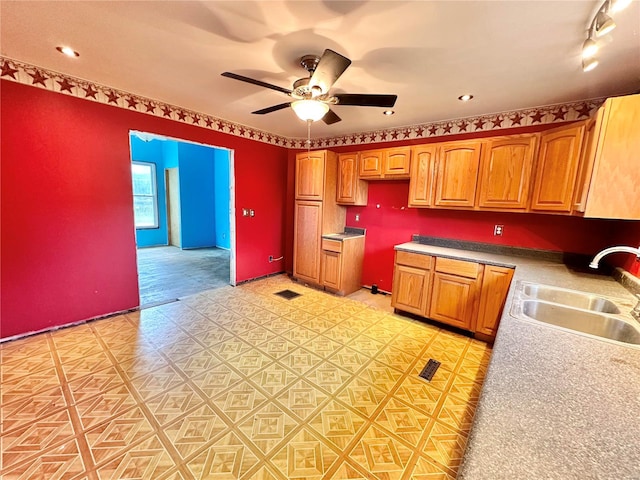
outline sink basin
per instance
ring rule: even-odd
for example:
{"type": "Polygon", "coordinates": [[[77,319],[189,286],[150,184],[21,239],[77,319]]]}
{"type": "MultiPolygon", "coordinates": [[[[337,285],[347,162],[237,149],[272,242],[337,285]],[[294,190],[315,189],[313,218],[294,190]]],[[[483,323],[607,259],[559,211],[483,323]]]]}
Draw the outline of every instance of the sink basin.
{"type": "Polygon", "coordinates": [[[605,313],[617,314],[621,312],[616,305],[608,299],[587,293],[544,285],[532,284],[527,284],[523,286],[523,293],[528,297],[581,309],[605,313]]]}
{"type": "Polygon", "coordinates": [[[630,324],[624,321],[606,314],[592,311],[580,310],[538,300],[524,300],[522,304],[522,313],[529,318],[560,327],[616,341],[633,344],[640,345],[640,331],[630,324]]]}

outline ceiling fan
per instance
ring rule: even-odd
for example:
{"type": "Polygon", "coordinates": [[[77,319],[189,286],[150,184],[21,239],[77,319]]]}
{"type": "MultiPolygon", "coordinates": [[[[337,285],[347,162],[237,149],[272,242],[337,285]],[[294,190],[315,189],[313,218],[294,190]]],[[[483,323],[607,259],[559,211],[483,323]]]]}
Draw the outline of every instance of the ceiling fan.
{"type": "Polygon", "coordinates": [[[340,117],[331,109],[329,105],[361,106],[392,108],[397,100],[397,95],[387,94],[355,94],[339,93],[332,95],[328,92],[337,80],[351,64],[351,60],[327,48],[321,57],[314,55],[306,55],[301,58],[300,63],[309,73],[309,77],[299,79],[294,82],[292,90],[230,72],[225,72],[220,75],[281,92],[291,97],[293,101],[276,105],[252,112],[254,114],[262,115],[280,110],[291,106],[298,117],[306,121],[316,121],[321,119],[328,125],[341,121],[340,117]]]}

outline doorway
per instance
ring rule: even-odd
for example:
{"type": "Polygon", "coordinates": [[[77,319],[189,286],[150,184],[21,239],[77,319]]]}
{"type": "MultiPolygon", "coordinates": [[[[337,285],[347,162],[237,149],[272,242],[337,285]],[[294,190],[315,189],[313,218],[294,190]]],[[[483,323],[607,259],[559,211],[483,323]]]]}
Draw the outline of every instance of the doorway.
{"type": "Polygon", "coordinates": [[[131,131],[130,135],[135,223],[140,303],[142,308],[174,301],[182,297],[226,285],[235,285],[235,219],[233,150],[143,132],[131,131]]]}

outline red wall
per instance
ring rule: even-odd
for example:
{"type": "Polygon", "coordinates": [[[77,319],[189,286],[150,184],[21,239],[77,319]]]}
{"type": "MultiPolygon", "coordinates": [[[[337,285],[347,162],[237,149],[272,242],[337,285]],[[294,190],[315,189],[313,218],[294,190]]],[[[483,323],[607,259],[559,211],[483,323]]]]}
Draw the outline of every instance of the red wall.
{"type": "Polygon", "coordinates": [[[347,225],[367,228],[363,277],[363,285],[377,284],[381,289],[390,291],[393,266],[393,246],[411,240],[412,234],[557,251],[593,254],[611,243],[610,237],[617,222],[613,221],[549,215],[408,208],[408,181],[369,182],[369,199],[367,207],[348,207],[347,212],[347,225]],[[504,234],[500,237],[493,236],[494,224],[504,225],[504,234]],[[355,214],[360,214],[360,222],[355,221],[355,214]]]}
{"type": "Polygon", "coordinates": [[[282,270],[282,264],[268,262],[268,255],[278,255],[285,250],[285,223],[288,153],[286,149],[169,120],[105,105],[3,80],[0,84],[1,172],[1,268],[0,338],[65,324],[135,307],[139,304],[130,169],[129,130],[137,130],[232,149],[235,153],[235,198],[237,211],[244,207],[256,210],[255,217],[236,216],[237,280],[241,281],[282,270]]]}
{"type": "MultiPolygon", "coordinates": [[[[635,247],[640,247],[640,222],[636,221],[626,221],[618,223],[614,239],[611,245],[625,245],[635,247]]],[[[610,258],[611,263],[621,267],[628,271],[640,279],[640,259],[628,254],[612,254],[610,258]]]]}

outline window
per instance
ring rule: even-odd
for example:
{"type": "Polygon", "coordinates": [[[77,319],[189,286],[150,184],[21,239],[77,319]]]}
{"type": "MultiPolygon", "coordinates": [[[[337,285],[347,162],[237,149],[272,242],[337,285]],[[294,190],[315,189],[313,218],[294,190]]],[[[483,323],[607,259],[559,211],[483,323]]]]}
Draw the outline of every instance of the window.
{"type": "Polygon", "coordinates": [[[156,181],[155,164],[143,162],[132,162],[132,170],[135,226],[137,229],[152,228],[158,228],[157,186],[156,181]]]}

